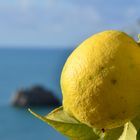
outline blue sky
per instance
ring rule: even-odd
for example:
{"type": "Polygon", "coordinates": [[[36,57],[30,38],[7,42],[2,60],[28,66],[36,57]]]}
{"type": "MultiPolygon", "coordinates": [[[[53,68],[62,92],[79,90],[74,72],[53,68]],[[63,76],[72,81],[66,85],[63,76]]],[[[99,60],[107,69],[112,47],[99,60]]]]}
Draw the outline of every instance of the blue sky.
{"type": "Polygon", "coordinates": [[[123,29],[127,27],[132,26],[140,17],[140,11],[139,13],[140,5],[140,0],[0,0],[0,47],[6,46],[11,47],[41,47],[39,46],[46,47],[74,47],[88,37],[97,32],[109,29],[123,29]]]}

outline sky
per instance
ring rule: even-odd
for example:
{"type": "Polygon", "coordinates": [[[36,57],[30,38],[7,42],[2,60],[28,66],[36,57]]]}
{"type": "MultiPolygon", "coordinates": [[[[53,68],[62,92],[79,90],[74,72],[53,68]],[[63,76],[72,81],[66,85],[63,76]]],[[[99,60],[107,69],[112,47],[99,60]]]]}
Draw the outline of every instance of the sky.
{"type": "Polygon", "coordinates": [[[90,36],[98,32],[105,30],[112,29],[123,30],[130,27],[135,26],[134,23],[140,19],[140,11],[139,13],[140,5],[140,0],[11,0],[0,0],[0,47],[57,47],[61,48],[66,47],[74,47],[90,36]]]}

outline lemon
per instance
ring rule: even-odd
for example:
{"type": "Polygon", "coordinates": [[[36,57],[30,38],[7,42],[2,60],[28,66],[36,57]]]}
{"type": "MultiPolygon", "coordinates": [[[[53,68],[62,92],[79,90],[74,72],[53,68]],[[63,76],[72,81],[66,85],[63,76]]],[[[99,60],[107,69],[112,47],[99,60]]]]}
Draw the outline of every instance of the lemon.
{"type": "Polygon", "coordinates": [[[105,32],[98,33],[92,36],[86,40],[78,47],[74,50],[67,60],[62,71],[61,78],[61,86],[63,97],[63,103],[64,111],[73,116],[82,123],[86,124],[91,127],[102,129],[110,129],[118,127],[130,120],[137,115],[140,109],[140,49],[137,43],[129,36],[126,33],[119,31],[114,30],[104,31],[105,32]]]}

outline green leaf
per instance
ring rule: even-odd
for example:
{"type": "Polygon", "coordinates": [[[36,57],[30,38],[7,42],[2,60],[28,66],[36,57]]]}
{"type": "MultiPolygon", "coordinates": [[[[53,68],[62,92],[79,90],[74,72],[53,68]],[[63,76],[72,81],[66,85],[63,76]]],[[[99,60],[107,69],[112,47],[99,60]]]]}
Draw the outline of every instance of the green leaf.
{"type": "Polygon", "coordinates": [[[33,115],[47,123],[66,136],[73,140],[98,140],[99,138],[100,137],[96,135],[93,131],[93,129],[84,124],[81,123],[74,118],[70,116],[63,111],[63,107],[59,107],[61,108],[56,109],[49,114],[50,115],[45,116],[41,116],[35,113],[29,109],[29,110],[33,115]]]}
{"type": "Polygon", "coordinates": [[[137,133],[137,140],[140,140],[140,128],[139,131],[137,133]]]}
{"type": "Polygon", "coordinates": [[[124,130],[121,136],[120,136],[119,140],[136,140],[137,131],[134,125],[130,122],[126,123],[124,126],[124,130]]]}
{"type": "Polygon", "coordinates": [[[118,128],[112,129],[107,131],[105,136],[104,139],[105,140],[139,140],[135,137],[137,136],[137,131],[133,124],[130,122],[127,123],[123,126],[118,128]]]}
{"type": "Polygon", "coordinates": [[[140,115],[135,118],[134,119],[132,122],[137,130],[138,131],[137,134],[137,140],[140,140],[140,115]]]}
{"type": "Polygon", "coordinates": [[[63,134],[68,137],[72,140],[111,140],[140,140],[140,117],[135,118],[133,121],[133,123],[129,122],[124,125],[124,126],[117,128],[109,130],[106,130],[104,133],[102,130],[94,128],[88,127],[87,125],[80,123],[80,122],[63,111],[63,107],[59,107],[46,116],[41,116],[35,113],[29,109],[29,110],[33,115],[47,123],[63,134]],[[138,128],[139,130],[138,135],[137,132],[138,128]]]}
{"type": "Polygon", "coordinates": [[[123,125],[122,127],[114,128],[116,129],[107,130],[106,134],[105,135],[104,140],[118,140],[122,134],[124,129],[123,125]]]}
{"type": "Polygon", "coordinates": [[[137,117],[133,119],[132,123],[133,123],[137,130],[138,132],[140,128],[140,115],[138,116],[137,117]]]}

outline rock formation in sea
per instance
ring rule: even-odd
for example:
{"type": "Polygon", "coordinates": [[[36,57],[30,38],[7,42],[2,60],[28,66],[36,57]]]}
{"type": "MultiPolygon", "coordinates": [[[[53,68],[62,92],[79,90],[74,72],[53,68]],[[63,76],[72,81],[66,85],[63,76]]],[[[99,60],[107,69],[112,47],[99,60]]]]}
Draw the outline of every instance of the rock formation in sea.
{"type": "Polygon", "coordinates": [[[34,87],[27,89],[21,89],[18,91],[16,93],[13,98],[12,103],[13,106],[23,107],[38,106],[59,106],[60,104],[60,103],[56,96],[54,96],[53,92],[41,86],[34,86],[34,87]]]}

